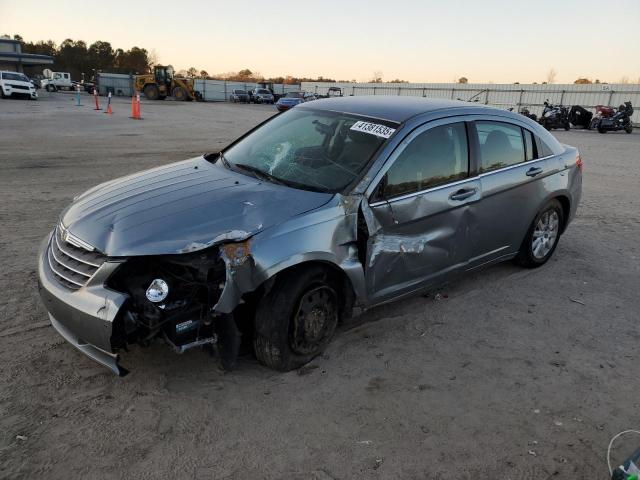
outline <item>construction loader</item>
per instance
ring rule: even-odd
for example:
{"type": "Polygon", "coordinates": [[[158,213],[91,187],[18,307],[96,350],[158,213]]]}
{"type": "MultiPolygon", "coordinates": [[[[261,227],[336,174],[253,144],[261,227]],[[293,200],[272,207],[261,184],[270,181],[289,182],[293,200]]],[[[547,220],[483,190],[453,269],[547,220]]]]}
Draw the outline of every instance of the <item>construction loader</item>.
{"type": "Polygon", "coordinates": [[[202,95],[194,87],[194,79],[174,77],[174,72],[172,67],[156,65],[152,74],[135,75],[135,90],[143,93],[147,99],[152,100],[164,99],[168,96],[172,96],[176,101],[198,100],[202,100],[202,95]]]}

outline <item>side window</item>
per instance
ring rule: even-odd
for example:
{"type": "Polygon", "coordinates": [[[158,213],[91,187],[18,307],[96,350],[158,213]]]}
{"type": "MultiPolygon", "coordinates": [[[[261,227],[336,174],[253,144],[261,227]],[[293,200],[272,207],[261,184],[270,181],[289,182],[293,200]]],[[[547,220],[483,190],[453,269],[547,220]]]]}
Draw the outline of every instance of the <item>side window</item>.
{"type": "Polygon", "coordinates": [[[469,159],[466,126],[461,122],[435,127],[427,130],[413,139],[396,159],[386,174],[386,183],[384,187],[384,195],[388,198],[418,191],[456,181],[468,177],[469,159]]]}
{"type": "Polygon", "coordinates": [[[540,158],[554,155],[553,151],[551,149],[541,138],[536,136],[536,138],[539,156],[540,158]]]}
{"type": "Polygon", "coordinates": [[[480,147],[481,161],[480,172],[482,173],[520,163],[525,160],[525,153],[523,139],[520,127],[509,123],[488,121],[476,121],[476,129],[478,134],[480,147]]]}
{"type": "Polygon", "coordinates": [[[533,135],[529,130],[523,129],[524,138],[525,144],[525,152],[527,161],[532,160],[538,157],[535,150],[534,146],[534,142],[533,135]]]}

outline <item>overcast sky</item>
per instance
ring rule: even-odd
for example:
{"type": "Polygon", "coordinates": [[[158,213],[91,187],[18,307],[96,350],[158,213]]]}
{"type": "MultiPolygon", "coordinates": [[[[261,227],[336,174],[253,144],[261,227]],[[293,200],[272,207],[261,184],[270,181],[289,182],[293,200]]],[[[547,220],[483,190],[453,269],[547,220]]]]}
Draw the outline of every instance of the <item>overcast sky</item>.
{"type": "Polygon", "coordinates": [[[640,0],[595,1],[585,0],[514,0],[362,1],[358,0],[272,1],[172,1],[156,0],[149,2],[110,0],[105,2],[0,0],[0,34],[20,34],[28,41],[53,39],[58,44],[66,38],[109,41],[114,48],[142,47],[155,52],[160,63],[171,64],[177,69],[195,67],[213,74],[248,68],[264,75],[322,76],[340,79],[370,80],[374,71],[381,71],[384,80],[399,78],[415,82],[450,82],[462,76],[468,77],[470,82],[525,83],[544,81],[551,67],[557,71],[556,83],[570,83],[580,76],[615,82],[626,76],[634,83],[640,78],[640,0]]]}

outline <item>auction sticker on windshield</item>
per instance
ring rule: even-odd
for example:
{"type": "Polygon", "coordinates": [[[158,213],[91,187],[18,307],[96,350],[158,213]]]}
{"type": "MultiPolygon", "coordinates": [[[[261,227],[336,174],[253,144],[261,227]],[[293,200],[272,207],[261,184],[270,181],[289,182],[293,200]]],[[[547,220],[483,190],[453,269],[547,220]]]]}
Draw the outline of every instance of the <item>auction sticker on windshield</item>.
{"type": "Polygon", "coordinates": [[[381,124],[372,123],[364,121],[357,121],[349,130],[353,130],[371,134],[384,138],[389,138],[396,130],[381,124]]]}

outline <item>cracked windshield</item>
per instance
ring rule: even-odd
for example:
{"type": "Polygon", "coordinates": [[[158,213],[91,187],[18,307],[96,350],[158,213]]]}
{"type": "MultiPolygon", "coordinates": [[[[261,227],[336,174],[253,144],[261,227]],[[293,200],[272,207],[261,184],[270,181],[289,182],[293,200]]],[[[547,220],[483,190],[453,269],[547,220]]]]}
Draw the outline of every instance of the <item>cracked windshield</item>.
{"type": "Polygon", "coordinates": [[[390,126],[381,124],[379,120],[365,121],[357,117],[325,111],[315,111],[314,110],[294,110],[278,116],[229,149],[223,152],[224,158],[233,168],[275,183],[281,183],[292,187],[327,192],[335,192],[344,188],[358,176],[376,151],[394,131],[390,126]]]}

